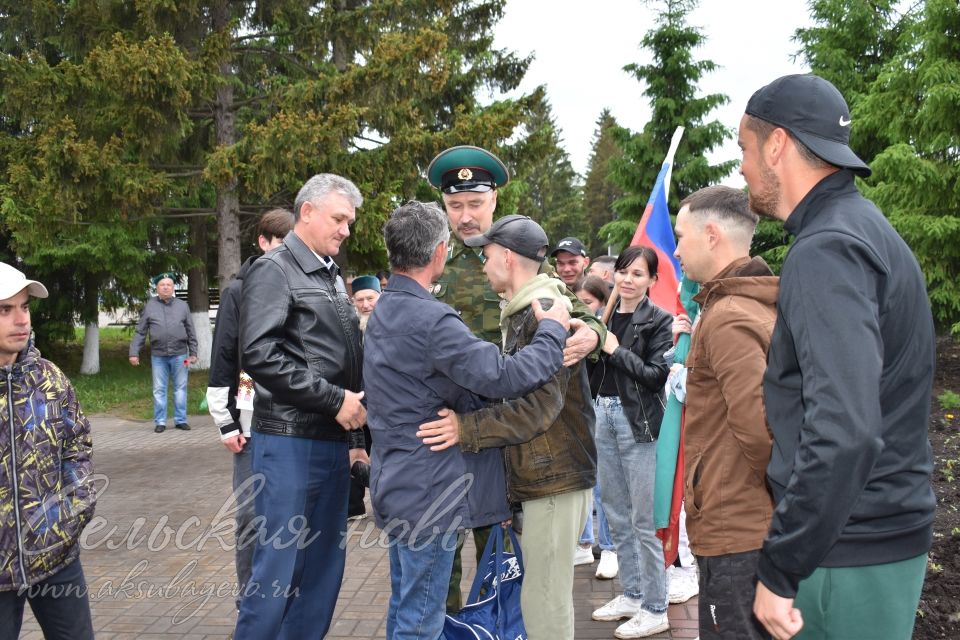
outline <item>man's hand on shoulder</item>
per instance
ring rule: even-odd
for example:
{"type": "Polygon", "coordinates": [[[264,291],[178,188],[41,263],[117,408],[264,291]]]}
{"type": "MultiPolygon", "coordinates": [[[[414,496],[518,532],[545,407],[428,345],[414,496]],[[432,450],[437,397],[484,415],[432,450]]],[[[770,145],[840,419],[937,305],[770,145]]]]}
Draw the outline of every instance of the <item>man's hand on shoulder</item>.
{"type": "Polygon", "coordinates": [[[366,410],[361,401],[364,395],[362,391],[357,393],[345,389],[343,402],[339,411],[334,419],[346,430],[352,430],[360,428],[366,423],[366,410]]]}
{"type": "Polygon", "coordinates": [[[564,304],[555,302],[547,311],[543,309],[538,299],[533,299],[531,303],[531,307],[537,320],[540,321],[547,319],[553,320],[561,324],[565,330],[569,330],[571,320],[570,315],[564,304]]]}
{"type": "Polygon", "coordinates": [[[571,367],[591,353],[597,346],[599,339],[597,333],[581,320],[573,318],[570,322],[570,328],[574,329],[574,333],[568,337],[565,344],[563,365],[567,367],[571,367]]]}

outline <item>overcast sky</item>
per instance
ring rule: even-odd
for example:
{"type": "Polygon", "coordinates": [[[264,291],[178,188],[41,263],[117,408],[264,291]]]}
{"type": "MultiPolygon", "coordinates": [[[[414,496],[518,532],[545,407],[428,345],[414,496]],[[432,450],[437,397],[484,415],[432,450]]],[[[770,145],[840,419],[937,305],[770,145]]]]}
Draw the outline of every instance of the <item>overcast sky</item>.
{"type": "MultiPolygon", "coordinates": [[[[536,55],[519,90],[526,92],[545,83],[552,109],[575,170],[585,173],[597,119],[604,108],[609,108],[619,123],[635,131],[641,130],[649,117],[648,99],[641,94],[645,86],[621,69],[628,63],[650,63],[649,53],[640,49],[640,40],[654,25],[654,13],[642,0],[555,0],[508,0],[505,16],[495,28],[495,46],[512,50],[522,56],[532,53],[536,55]]],[[[790,58],[800,47],[791,39],[796,29],[810,24],[805,0],[701,0],[701,6],[689,16],[689,23],[701,28],[708,41],[694,53],[697,60],[710,59],[721,67],[700,82],[700,94],[720,92],[730,97],[730,104],[714,111],[710,116],[735,130],[749,97],[757,88],[782,75],[807,71],[806,66],[790,58]]],[[[740,158],[735,140],[731,140],[710,158],[712,162],[740,158]]],[[[738,173],[726,180],[732,187],[744,184],[738,173]]]]}

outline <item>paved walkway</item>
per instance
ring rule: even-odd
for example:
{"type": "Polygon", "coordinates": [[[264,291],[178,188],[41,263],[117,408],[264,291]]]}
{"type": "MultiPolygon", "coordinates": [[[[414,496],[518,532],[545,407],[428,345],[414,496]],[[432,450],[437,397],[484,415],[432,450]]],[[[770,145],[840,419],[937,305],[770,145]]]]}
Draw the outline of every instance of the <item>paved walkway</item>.
{"type": "MultiPolygon", "coordinates": [[[[192,417],[192,432],[169,429],[164,434],[154,434],[152,423],[127,421],[108,416],[92,416],[96,472],[103,477],[95,518],[84,532],[82,559],[90,590],[94,625],[97,639],[227,638],[233,630],[236,618],[234,605],[233,524],[230,507],[231,460],[208,417],[192,417]]],[[[329,639],[384,638],[384,621],[389,594],[389,565],[386,550],[372,543],[377,533],[371,517],[350,523],[346,571],[329,639]]],[[[590,612],[615,596],[616,581],[594,580],[595,565],[576,567],[576,638],[612,638],[616,624],[591,621],[590,612]]],[[[696,598],[685,604],[670,606],[671,631],[654,638],[696,638],[696,598]]],[[[31,615],[27,612],[21,639],[39,640],[43,637],[31,615]]],[[[465,588],[474,574],[472,542],[468,542],[465,588]]]]}

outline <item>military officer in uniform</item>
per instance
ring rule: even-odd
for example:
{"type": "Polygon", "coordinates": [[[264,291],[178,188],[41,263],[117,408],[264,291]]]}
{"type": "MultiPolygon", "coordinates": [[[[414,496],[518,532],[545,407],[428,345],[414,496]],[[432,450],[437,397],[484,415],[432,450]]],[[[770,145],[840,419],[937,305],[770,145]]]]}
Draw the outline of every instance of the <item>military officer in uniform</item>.
{"type": "MultiPolygon", "coordinates": [[[[497,156],[479,147],[464,145],[450,148],[437,155],[427,167],[427,177],[431,185],[440,189],[444,206],[455,237],[451,237],[449,254],[444,272],[433,291],[436,297],[456,309],[473,333],[477,336],[501,346],[500,312],[503,301],[491,287],[482,270],[484,260],[481,250],[464,246],[462,239],[484,233],[492,226],[497,200],[497,189],[509,181],[509,170],[497,156]]],[[[564,351],[564,365],[569,366],[598,351],[605,338],[606,328],[572,292],[567,293],[573,305],[571,328],[576,330],[568,339],[564,351]]],[[[455,559],[447,603],[448,612],[458,611],[461,607],[460,579],[462,570],[459,551],[455,559]]],[[[481,555],[491,528],[473,529],[477,555],[481,555]]],[[[545,262],[543,269],[555,276],[550,265],[545,262]]]]}

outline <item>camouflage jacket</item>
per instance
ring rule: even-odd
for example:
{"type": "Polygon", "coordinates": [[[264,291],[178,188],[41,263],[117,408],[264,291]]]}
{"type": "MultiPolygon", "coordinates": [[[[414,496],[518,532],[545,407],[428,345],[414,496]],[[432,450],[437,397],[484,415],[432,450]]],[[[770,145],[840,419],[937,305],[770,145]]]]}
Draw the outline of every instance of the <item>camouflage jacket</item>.
{"type": "MultiPolygon", "coordinates": [[[[435,297],[454,308],[474,334],[483,339],[502,347],[500,315],[505,302],[491,287],[482,270],[484,259],[480,250],[467,247],[451,237],[447,262],[444,272],[432,290],[435,297]]],[[[599,335],[599,340],[596,348],[590,356],[593,360],[599,354],[606,335],[606,326],[568,289],[567,296],[573,304],[571,316],[582,320],[599,335]]],[[[544,262],[540,272],[555,276],[551,264],[544,262]]]]}
{"type": "Polygon", "coordinates": [[[41,358],[38,350],[31,346],[21,352],[13,365],[1,368],[3,391],[0,395],[0,591],[9,591],[32,585],[56,573],[76,559],[79,552],[79,535],[93,514],[96,495],[92,481],[90,426],[80,407],[71,383],[53,363],[41,358]]]}

